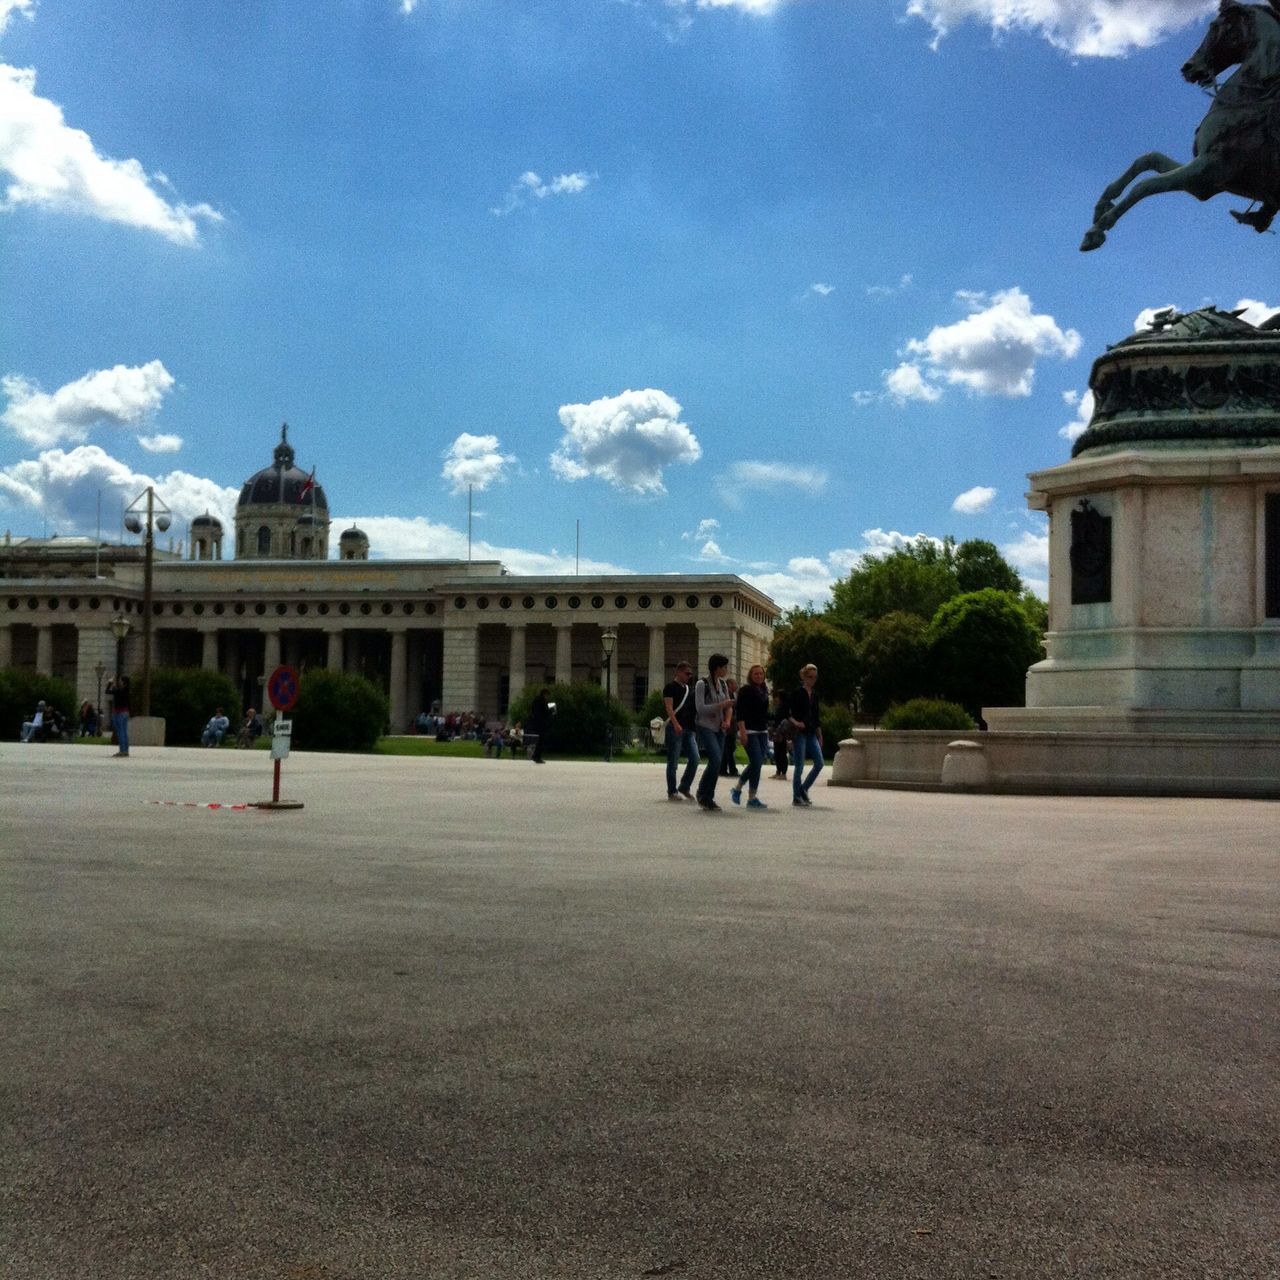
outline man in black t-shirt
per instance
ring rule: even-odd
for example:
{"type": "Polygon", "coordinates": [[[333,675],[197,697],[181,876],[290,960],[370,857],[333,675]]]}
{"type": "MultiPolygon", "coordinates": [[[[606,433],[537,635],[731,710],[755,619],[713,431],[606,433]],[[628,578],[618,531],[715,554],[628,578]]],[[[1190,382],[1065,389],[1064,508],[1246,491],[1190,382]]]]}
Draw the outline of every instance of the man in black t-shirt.
{"type": "Polygon", "coordinates": [[[693,669],[689,662],[679,662],[676,667],[674,679],[663,689],[663,701],[666,724],[665,738],[667,757],[666,774],[669,800],[692,800],[691,786],[700,762],[696,731],[695,700],[690,682],[693,669]],[[676,780],[677,764],[682,748],[688,759],[678,788],[676,780]]]}

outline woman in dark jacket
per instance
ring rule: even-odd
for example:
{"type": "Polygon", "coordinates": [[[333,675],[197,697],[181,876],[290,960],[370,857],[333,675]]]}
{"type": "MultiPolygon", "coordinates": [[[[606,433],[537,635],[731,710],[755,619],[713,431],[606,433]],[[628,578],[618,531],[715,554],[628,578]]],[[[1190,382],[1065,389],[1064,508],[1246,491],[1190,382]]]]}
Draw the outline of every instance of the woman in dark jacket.
{"type": "Polygon", "coordinates": [[[545,689],[540,689],[536,695],[530,708],[525,729],[525,736],[535,735],[535,741],[531,759],[536,763],[544,763],[543,752],[546,738],[550,728],[551,718],[551,706],[548,702],[545,689]]]}
{"type": "Polygon", "coordinates": [[[793,744],[793,805],[805,807],[811,804],[808,794],[810,787],[824,767],[819,703],[815,688],[818,671],[814,664],[808,664],[801,669],[801,687],[790,695],[789,714],[794,731],[793,744]],[[813,762],[808,777],[804,777],[804,764],[807,758],[813,762]]]}
{"type": "Polygon", "coordinates": [[[737,693],[736,714],[738,737],[747,751],[748,763],[737,786],[731,790],[731,799],[735,805],[740,803],[743,787],[748,791],[747,808],[763,809],[768,807],[756,795],[763,765],[767,757],[769,696],[763,667],[758,664],[751,667],[747,681],[737,693]]]}

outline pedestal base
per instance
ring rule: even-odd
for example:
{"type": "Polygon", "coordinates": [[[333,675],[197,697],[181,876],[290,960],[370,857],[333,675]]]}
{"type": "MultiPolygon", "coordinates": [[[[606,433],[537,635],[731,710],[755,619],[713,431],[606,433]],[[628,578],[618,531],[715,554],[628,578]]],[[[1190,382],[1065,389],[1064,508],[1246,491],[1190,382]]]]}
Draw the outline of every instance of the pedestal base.
{"type": "Polygon", "coordinates": [[[162,717],[152,716],[130,715],[128,730],[130,747],[139,747],[164,746],[165,742],[166,720],[162,717]]]}

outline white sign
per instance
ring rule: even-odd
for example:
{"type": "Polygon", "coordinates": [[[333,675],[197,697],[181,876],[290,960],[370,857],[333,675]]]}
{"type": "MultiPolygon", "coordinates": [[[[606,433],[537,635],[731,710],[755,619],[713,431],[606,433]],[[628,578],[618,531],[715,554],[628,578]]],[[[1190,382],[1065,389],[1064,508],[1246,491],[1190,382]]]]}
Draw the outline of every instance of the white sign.
{"type": "Polygon", "coordinates": [[[287,759],[289,755],[290,739],[286,736],[276,736],[272,738],[271,751],[271,758],[276,761],[287,759]]]}
{"type": "Polygon", "coordinates": [[[277,718],[274,722],[273,729],[273,736],[279,738],[286,738],[291,737],[292,729],[292,719],[277,718]]]}

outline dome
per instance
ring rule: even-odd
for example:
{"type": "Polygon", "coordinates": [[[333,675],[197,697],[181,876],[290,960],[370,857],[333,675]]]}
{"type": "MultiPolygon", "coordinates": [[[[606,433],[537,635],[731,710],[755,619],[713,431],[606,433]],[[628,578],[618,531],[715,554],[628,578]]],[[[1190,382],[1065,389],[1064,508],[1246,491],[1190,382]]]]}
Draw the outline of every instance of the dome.
{"type": "Polygon", "coordinates": [[[310,475],[295,465],[295,453],[287,438],[287,423],[282,427],[280,443],[275,447],[272,464],[253,475],[243,484],[237,503],[237,509],[261,505],[273,506],[305,503],[308,509],[314,506],[314,510],[328,512],[327,499],[321,485],[315,484],[304,494],[310,475]]]}
{"type": "Polygon", "coordinates": [[[192,531],[203,529],[208,529],[222,531],[222,525],[220,520],[206,511],[205,513],[194,518],[191,522],[191,527],[192,531]]]}
{"type": "Polygon", "coordinates": [[[367,542],[368,539],[364,532],[354,526],[342,532],[339,539],[339,543],[358,542],[367,542]]]}

